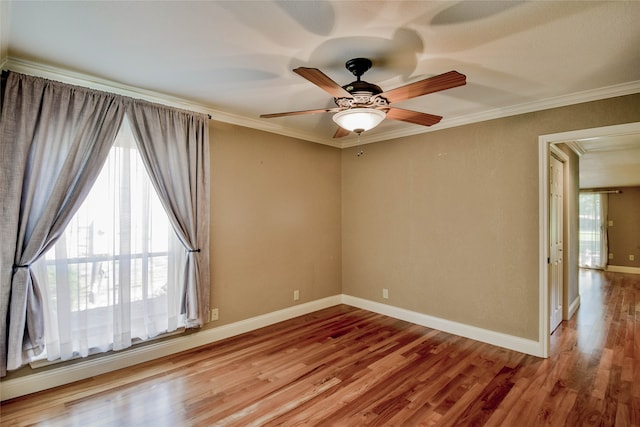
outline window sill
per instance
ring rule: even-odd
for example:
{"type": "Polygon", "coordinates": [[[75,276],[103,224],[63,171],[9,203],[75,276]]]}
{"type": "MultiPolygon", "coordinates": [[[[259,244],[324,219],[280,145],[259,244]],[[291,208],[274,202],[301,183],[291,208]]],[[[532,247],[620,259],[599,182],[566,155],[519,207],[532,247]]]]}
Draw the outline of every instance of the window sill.
{"type": "Polygon", "coordinates": [[[161,334],[146,340],[134,339],[131,346],[118,351],[110,350],[105,352],[99,351],[92,353],[85,357],[81,356],[75,356],[69,359],[64,360],[60,359],[50,360],[46,359],[46,350],[41,357],[39,356],[28,364],[32,369],[36,369],[50,366],[72,361],[86,359],[89,357],[100,354],[107,355],[137,347],[137,346],[150,343],[170,337],[183,334],[186,330],[183,326],[174,331],[161,334]]]}

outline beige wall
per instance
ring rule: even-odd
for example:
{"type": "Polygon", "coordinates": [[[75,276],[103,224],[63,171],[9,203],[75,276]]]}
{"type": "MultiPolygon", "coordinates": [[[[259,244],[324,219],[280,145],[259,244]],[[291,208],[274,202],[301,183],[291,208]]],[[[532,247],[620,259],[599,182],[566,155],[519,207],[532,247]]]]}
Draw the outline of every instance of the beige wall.
{"type": "Polygon", "coordinates": [[[275,311],[287,307],[341,293],[341,272],[340,149],[259,131],[212,121],[210,126],[212,190],[211,217],[211,275],[212,283],[211,308],[219,308],[220,321],[209,323],[208,328],[275,311]],[[292,292],[296,289],[300,291],[300,301],[294,304],[292,292]]]}
{"type": "MultiPolygon", "coordinates": [[[[293,306],[293,289],[300,289],[300,303],[343,293],[537,341],[538,325],[538,135],[640,121],[640,95],[629,96],[484,122],[365,146],[363,156],[356,157],[357,148],[343,150],[237,126],[210,121],[212,181],[211,223],[211,305],[219,309],[220,321],[208,323],[207,329],[293,306]],[[381,299],[382,287],[390,289],[389,300],[381,299]]],[[[6,380],[34,373],[28,366],[7,375],[6,380]]]]}
{"type": "Polygon", "coordinates": [[[356,157],[357,147],[342,151],[342,209],[343,293],[527,339],[538,340],[538,295],[539,291],[538,254],[539,219],[538,214],[538,135],[640,121],[640,95],[633,95],[510,117],[364,146],[364,156],[356,157]],[[389,288],[389,300],[382,300],[382,288],[389,288]]]}
{"type": "Polygon", "coordinates": [[[608,227],[608,235],[609,253],[613,254],[614,258],[609,260],[608,265],[640,268],[640,187],[628,187],[624,188],[620,188],[621,194],[608,194],[608,220],[613,222],[613,226],[608,227]],[[629,260],[629,255],[634,255],[634,261],[629,260]]]}

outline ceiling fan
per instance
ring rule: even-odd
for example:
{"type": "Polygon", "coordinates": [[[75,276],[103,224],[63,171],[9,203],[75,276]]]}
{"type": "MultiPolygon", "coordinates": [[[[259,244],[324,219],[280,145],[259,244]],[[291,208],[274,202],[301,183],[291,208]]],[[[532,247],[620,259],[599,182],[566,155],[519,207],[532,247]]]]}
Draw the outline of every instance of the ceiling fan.
{"type": "Polygon", "coordinates": [[[298,111],[261,115],[260,118],[270,118],[327,112],[337,113],[332,118],[339,126],[333,137],[338,138],[346,136],[351,132],[359,134],[376,126],[386,118],[426,126],[430,126],[439,122],[443,117],[435,115],[393,107],[393,103],[452,88],[466,84],[466,76],[456,71],[452,71],[439,75],[431,77],[384,92],[377,85],[361,80],[361,76],[372,67],[372,61],[365,58],[355,58],[347,61],[345,67],[356,76],[357,80],[344,86],[339,85],[321,71],[315,68],[299,67],[292,71],[324,90],[333,97],[337,107],[331,108],[298,111]]]}

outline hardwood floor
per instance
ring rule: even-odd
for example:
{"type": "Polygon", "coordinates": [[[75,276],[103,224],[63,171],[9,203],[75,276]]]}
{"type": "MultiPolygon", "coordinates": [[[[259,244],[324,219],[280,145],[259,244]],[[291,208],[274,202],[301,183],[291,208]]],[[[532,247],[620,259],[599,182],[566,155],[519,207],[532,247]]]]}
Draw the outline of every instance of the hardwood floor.
{"type": "Polygon", "coordinates": [[[207,426],[224,425],[243,426],[360,425],[513,426],[567,425],[640,426],[640,275],[580,271],[582,305],[571,321],[564,321],[552,336],[550,359],[542,359],[470,340],[347,306],[337,306],[239,336],[198,349],[55,389],[4,402],[0,408],[2,426],[207,426]]]}

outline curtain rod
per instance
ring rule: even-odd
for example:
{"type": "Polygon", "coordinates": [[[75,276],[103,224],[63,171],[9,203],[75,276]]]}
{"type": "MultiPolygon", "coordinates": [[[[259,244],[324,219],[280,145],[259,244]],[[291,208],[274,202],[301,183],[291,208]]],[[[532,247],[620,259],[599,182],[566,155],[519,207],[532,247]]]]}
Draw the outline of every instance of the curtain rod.
{"type": "Polygon", "coordinates": [[[581,193],[594,193],[613,194],[619,194],[623,192],[620,190],[592,190],[586,189],[588,190],[580,190],[581,193]]]}

